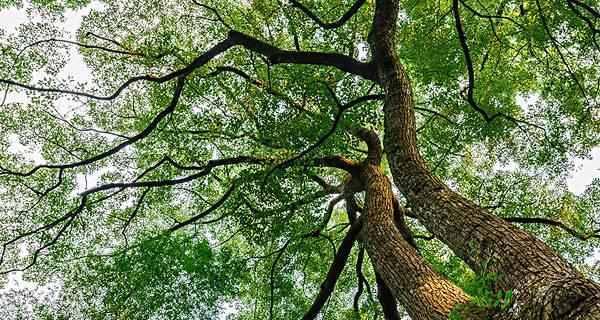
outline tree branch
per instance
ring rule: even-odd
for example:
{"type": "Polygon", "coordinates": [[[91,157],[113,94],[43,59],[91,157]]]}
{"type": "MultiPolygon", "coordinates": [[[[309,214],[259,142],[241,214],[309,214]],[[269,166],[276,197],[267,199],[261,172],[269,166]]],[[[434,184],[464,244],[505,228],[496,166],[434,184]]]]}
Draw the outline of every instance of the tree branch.
{"type": "Polygon", "coordinates": [[[59,164],[39,165],[27,172],[19,172],[13,171],[0,167],[0,175],[7,174],[26,177],[32,175],[39,170],[44,168],[51,169],[68,169],[87,165],[106,158],[117,153],[126,147],[135,143],[147,137],[158,125],[163,119],[174,111],[181,95],[185,82],[185,78],[183,77],[178,79],[171,101],[168,106],[159,113],[148,125],[145,129],[125,141],[110,149],[85,160],[64,164],[59,164]]]}
{"type": "Polygon", "coordinates": [[[385,320],[401,320],[402,318],[399,313],[396,300],[393,295],[391,291],[384,282],[378,273],[376,273],[377,292],[377,296],[383,310],[385,320]]]}
{"type": "Polygon", "coordinates": [[[468,45],[466,35],[462,23],[459,11],[459,0],[453,0],[453,5],[452,10],[455,22],[455,27],[458,34],[459,41],[464,54],[465,62],[467,69],[468,76],[467,99],[468,102],[474,110],[481,114],[485,121],[489,123],[494,119],[497,115],[490,117],[486,111],[480,107],[479,107],[474,98],[474,85],[475,79],[473,63],[468,45]]]}
{"type": "Polygon", "coordinates": [[[362,6],[367,0],[356,0],[354,4],[350,8],[340,19],[334,22],[328,23],[323,21],[319,17],[306,7],[296,0],[290,0],[291,5],[297,8],[303,12],[307,16],[322,28],[325,29],[333,29],[338,28],[342,26],[357,13],[362,6]]]}
{"type": "Polygon", "coordinates": [[[333,292],[336,283],[347,262],[351,250],[356,238],[362,227],[362,220],[358,220],[350,229],[342,241],[332,263],[325,279],[321,285],[320,290],[310,308],[303,316],[302,320],[311,320],[315,319],[330,296],[333,292]]]}
{"type": "Polygon", "coordinates": [[[231,196],[236,187],[235,182],[223,195],[222,197],[207,209],[201,213],[190,218],[182,222],[175,225],[168,229],[168,232],[172,232],[179,229],[194,223],[216,210],[231,196]]]}
{"type": "Polygon", "coordinates": [[[600,229],[594,231],[590,233],[583,233],[576,230],[559,221],[541,217],[509,217],[505,218],[502,218],[506,221],[514,223],[523,224],[541,224],[549,226],[557,227],[565,231],[580,240],[585,241],[593,238],[600,239],[600,229]]]}
{"type": "Polygon", "coordinates": [[[366,161],[371,164],[376,166],[380,165],[383,155],[383,151],[379,137],[375,131],[364,128],[359,128],[354,130],[354,134],[361,140],[367,144],[368,149],[368,153],[366,161]]]}
{"type": "Polygon", "coordinates": [[[376,81],[376,76],[371,64],[362,63],[346,55],[335,53],[290,51],[281,49],[243,33],[235,31],[230,31],[227,38],[223,40],[196,58],[185,67],[159,77],[148,75],[136,76],[128,79],[111,94],[107,96],[102,96],[73,90],[39,87],[21,83],[8,79],[0,79],[0,84],[6,84],[37,92],[66,94],[98,100],[110,101],[117,97],[132,84],[141,81],[146,81],[158,83],[163,83],[176,78],[187,76],[219,55],[236,46],[241,46],[250,51],[263,55],[273,64],[299,64],[329,66],[334,67],[346,72],[357,75],[369,80],[376,81]]]}
{"type": "Polygon", "coordinates": [[[208,175],[212,170],[213,168],[221,166],[246,163],[247,164],[254,164],[261,163],[263,160],[251,157],[240,156],[240,157],[217,159],[208,161],[206,165],[198,168],[203,170],[191,175],[176,179],[166,180],[158,180],[126,182],[108,183],[85,191],[80,194],[81,196],[85,196],[102,191],[113,189],[136,188],[153,188],[176,185],[192,181],[200,177],[208,175]]]}

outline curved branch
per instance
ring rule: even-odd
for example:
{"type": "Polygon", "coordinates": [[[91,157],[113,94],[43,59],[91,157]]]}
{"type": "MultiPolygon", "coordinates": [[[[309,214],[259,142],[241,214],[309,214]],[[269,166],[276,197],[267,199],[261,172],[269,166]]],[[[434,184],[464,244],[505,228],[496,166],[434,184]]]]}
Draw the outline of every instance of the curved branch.
{"type": "Polygon", "coordinates": [[[126,49],[126,47],[121,43],[113,39],[103,36],[99,35],[95,33],[91,32],[88,31],[85,35],[85,37],[92,37],[108,42],[113,44],[121,48],[126,49]]]}
{"type": "Polygon", "coordinates": [[[235,182],[223,195],[221,198],[203,212],[190,218],[187,220],[177,224],[168,229],[168,232],[172,232],[179,229],[194,223],[218,209],[232,194],[236,187],[235,182]]]}
{"type": "Polygon", "coordinates": [[[8,79],[0,79],[0,84],[6,84],[37,92],[66,94],[98,100],[110,101],[117,97],[132,84],[141,81],[163,83],[176,78],[187,76],[219,55],[236,46],[241,46],[250,51],[263,55],[273,64],[299,64],[329,66],[357,75],[369,80],[376,81],[376,75],[370,64],[360,62],[348,56],[336,53],[316,52],[301,52],[284,50],[240,32],[230,31],[227,38],[221,41],[199,56],[185,67],[159,77],[148,75],[136,76],[128,79],[111,94],[107,96],[102,96],[79,91],[40,87],[21,83],[8,79]]]}
{"type": "Polygon", "coordinates": [[[244,71],[234,67],[230,66],[221,66],[216,68],[216,70],[206,75],[208,77],[216,76],[222,73],[227,72],[233,73],[237,75],[258,88],[265,90],[269,94],[276,97],[281,99],[291,105],[295,109],[301,112],[306,113],[313,113],[297,103],[291,98],[286,95],[285,94],[274,89],[270,86],[266,86],[262,81],[253,78],[244,71]]]}
{"type": "Polygon", "coordinates": [[[0,175],[9,174],[19,176],[30,176],[39,170],[44,168],[49,169],[68,169],[87,165],[106,158],[117,153],[126,147],[135,143],[147,137],[158,125],[163,119],[174,111],[181,95],[185,82],[185,78],[183,77],[178,79],[173,95],[172,99],[168,106],[159,113],[150,123],[146,128],[134,136],[114,147],[106,151],[81,161],[64,164],[39,165],[27,172],[17,172],[5,169],[0,167],[1,170],[0,175]]]}
{"type": "MultiPolygon", "coordinates": [[[[520,127],[519,124],[521,123],[544,130],[540,126],[518,119],[503,113],[494,113],[491,115],[477,104],[474,96],[475,82],[475,77],[473,63],[469,47],[467,41],[466,33],[465,33],[461,19],[459,9],[459,0],[453,0],[452,5],[452,10],[455,22],[455,26],[460,44],[463,52],[468,75],[467,94],[467,101],[471,107],[473,109],[481,115],[487,123],[490,123],[497,118],[503,118],[511,122],[520,127]]],[[[579,86],[579,82],[575,79],[579,86]]]]}
{"type": "MultiPolygon", "coordinates": [[[[125,55],[144,57],[145,56],[143,53],[135,52],[129,52],[129,51],[113,49],[101,46],[87,44],[65,39],[51,38],[39,40],[27,45],[20,50],[19,54],[20,54],[27,49],[44,43],[56,42],[74,45],[82,48],[91,49],[95,49],[103,51],[110,53],[125,55]]],[[[155,58],[159,58],[163,55],[160,55],[155,58]]]]}
{"type": "Polygon", "coordinates": [[[152,188],[175,185],[190,182],[200,177],[208,175],[212,170],[214,168],[220,166],[246,163],[247,164],[254,164],[261,163],[263,160],[251,157],[240,156],[240,157],[229,158],[210,160],[205,166],[201,167],[202,170],[191,175],[176,179],[168,180],[155,180],[136,182],[138,181],[130,182],[109,183],[84,191],[79,195],[84,196],[90,195],[90,194],[112,189],[139,188],[145,187],[146,188],[152,188]]]}
{"type": "Polygon", "coordinates": [[[474,85],[475,79],[473,63],[468,45],[466,36],[461,19],[459,11],[459,0],[453,0],[452,10],[455,22],[455,27],[458,34],[459,41],[463,52],[467,69],[468,76],[467,97],[468,102],[474,110],[481,114],[485,121],[489,123],[497,116],[497,114],[491,117],[488,114],[488,113],[477,104],[474,98],[474,85]]]}
{"type": "Polygon", "coordinates": [[[342,241],[325,279],[321,285],[320,290],[310,308],[303,316],[302,320],[312,320],[316,318],[330,296],[333,292],[336,283],[347,262],[349,256],[353,245],[358,234],[362,228],[362,220],[358,220],[350,229],[342,241]]]}
{"type": "Polygon", "coordinates": [[[523,30],[527,29],[521,24],[515,20],[511,17],[502,15],[495,15],[483,14],[479,12],[476,10],[463,0],[460,0],[460,3],[472,13],[476,16],[480,18],[489,19],[499,19],[506,20],[511,22],[523,30]]]}
{"type": "Polygon", "coordinates": [[[361,140],[367,144],[368,148],[368,153],[366,161],[372,165],[379,166],[381,162],[383,154],[383,150],[380,139],[375,131],[364,128],[359,128],[354,131],[355,135],[361,140]]]}
{"type": "Polygon", "coordinates": [[[514,223],[523,224],[541,224],[560,228],[573,236],[578,239],[584,241],[594,238],[596,239],[600,239],[600,230],[595,230],[590,233],[583,233],[576,230],[559,221],[541,217],[509,217],[505,218],[502,218],[506,221],[514,223]]]}
{"type": "Polygon", "coordinates": [[[346,171],[350,173],[354,173],[357,172],[358,164],[351,160],[340,156],[328,156],[311,160],[307,165],[336,168],[346,171]]]}
{"type": "Polygon", "coordinates": [[[290,0],[291,5],[297,8],[303,12],[307,16],[322,28],[325,29],[333,29],[338,28],[342,26],[357,13],[362,6],[367,0],[356,0],[349,10],[338,20],[334,22],[328,23],[323,21],[319,17],[306,7],[296,0],[290,0]]]}

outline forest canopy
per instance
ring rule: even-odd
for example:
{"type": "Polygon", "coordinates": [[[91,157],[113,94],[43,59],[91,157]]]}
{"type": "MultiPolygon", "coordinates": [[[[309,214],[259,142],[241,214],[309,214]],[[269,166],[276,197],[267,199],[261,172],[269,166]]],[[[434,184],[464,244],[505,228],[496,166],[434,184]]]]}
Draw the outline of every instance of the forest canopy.
{"type": "Polygon", "coordinates": [[[0,30],[0,287],[0,319],[318,319],[481,319],[596,319],[600,314],[600,250],[600,179],[597,175],[582,193],[569,190],[567,182],[577,159],[589,157],[600,143],[600,3],[596,0],[331,0],[232,0],[36,1],[1,0],[0,10],[21,10],[29,18],[13,31],[0,30]],[[86,77],[64,76],[68,65],[79,58],[86,77]],[[73,34],[64,29],[74,12],[86,12],[73,34]],[[15,275],[31,285],[14,285],[15,275]]]}

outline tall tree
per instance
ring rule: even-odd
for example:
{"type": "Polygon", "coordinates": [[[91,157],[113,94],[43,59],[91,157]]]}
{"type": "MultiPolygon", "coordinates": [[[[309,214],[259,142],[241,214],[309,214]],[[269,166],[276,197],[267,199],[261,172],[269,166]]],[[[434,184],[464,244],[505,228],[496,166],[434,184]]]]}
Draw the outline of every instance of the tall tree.
{"type": "MultiPolygon", "coordinates": [[[[2,271],[7,278],[20,272],[39,285],[59,285],[52,299],[38,292],[27,298],[27,289],[0,290],[2,311],[7,317],[212,319],[227,311],[234,319],[346,318],[423,319],[596,319],[600,317],[600,273],[585,262],[600,242],[600,182],[596,178],[581,195],[570,192],[565,184],[574,158],[584,156],[599,145],[600,10],[594,0],[415,1],[411,0],[303,1],[197,1],[185,2],[141,0],[92,3],[75,1],[26,4],[32,19],[45,18],[44,23],[29,22],[1,38],[0,83],[5,87],[0,116],[0,140],[5,147],[0,156],[2,271]],[[74,49],[83,56],[90,75],[86,84],[60,76],[74,49]],[[72,9],[89,9],[74,40],[63,36],[58,25],[72,9]],[[13,100],[18,92],[27,99],[13,100]]],[[[23,6],[11,0],[1,6],[23,6]]]]}

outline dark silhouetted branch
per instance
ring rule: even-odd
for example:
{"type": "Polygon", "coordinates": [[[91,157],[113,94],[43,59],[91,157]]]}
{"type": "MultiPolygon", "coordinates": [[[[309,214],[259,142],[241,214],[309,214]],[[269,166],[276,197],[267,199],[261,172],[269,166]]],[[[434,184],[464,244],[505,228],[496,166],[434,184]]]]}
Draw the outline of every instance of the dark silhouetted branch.
{"type": "Polygon", "coordinates": [[[215,167],[238,164],[255,164],[263,162],[258,158],[240,156],[240,157],[217,159],[208,161],[206,165],[202,167],[198,167],[202,169],[202,170],[191,175],[176,179],[166,180],[152,180],[148,181],[108,183],[85,191],[81,193],[81,196],[86,196],[90,194],[112,189],[137,188],[154,188],[175,185],[190,182],[201,177],[208,175],[215,167]]]}
{"type": "Polygon", "coordinates": [[[168,229],[168,232],[172,232],[179,229],[192,224],[196,222],[205,217],[219,208],[232,194],[236,187],[235,182],[223,195],[221,198],[203,212],[175,225],[168,229]]]}
{"type": "Polygon", "coordinates": [[[232,30],[230,29],[234,29],[227,23],[225,21],[217,10],[214,8],[205,4],[203,4],[196,0],[192,0],[194,4],[195,4],[205,9],[210,11],[216,16],[217,20],[223,24],[226,28],[232,30]]]}
{"type": "Polygon", "coordinates": [[[455,22],[455,26],[458,36],[460,44],[464,54],[465,62],[467,69],[468,76],[467,95],[467,100],[471,107],[476,111],[482,115],[486,122],[491,122],[497,115],[490,116],[486,111],[479,106],[475,100],[474,95],[475,79],[473,63],[468,45],[466,36],[461,19],[459,9],[459,0],[453,0],[453,5],[452,10],[455,22]]]}
{"type": "Polygon", "coordinates": [[[396,300],[393,295],[391,291],[384,282],[378,273],[376,273],[377,292],[377,296],[383,311],[385,320],[401,320],[402,318],[399,313],[396,300]]]}
{"type": "Polygon", "coordinates": [[[506,217],[508,218],[503,218],[504,220],[512,223],[525,224],[541,224],[560,228],[576,238],[585,241],[593,238],[600,239],[600,229],[594,231],[590,233],[583,233],[576,230],[559,221],[546,218],[538,217],[506,217]]]}
{"type": "Polygon", "coordinates": [[[377,80],[374,70],[370,64],[360,62],[346,55],[335,53],[290,51],[281,49],[243,33],[235,31],[230,31],[227,38],[218,43],[195,59],[185,67],[159,77],[148,75],[136,76],[128,79],[111,94],[107,96],[102,96],[89,93],[65,89],[39,87],[22,83],[8,79],[0,79],[0,83],[42,93],[53,93],[74,95],[92,99],[109,101],[114,99],[133,83],[144,81],[159,83],[163,83],[173,79],[187,76],[219,55],[236,46],[241,46],[250,51],[263,55],[272,64],[301,64],[327,66],[335,67],[343,71],[358,75],[373,81],[377,80]]]}
{"type": "Polygon", "coordinates": [[[134,136],[112,148],[95,156],[84,160],[66,164],[59,164],[39,165],[27,172],[23,173],[0,168],[0,175],[5,174],[9,174],[19,176],[30,176],[39,170],[44,168],[51,169],[66,169],[84,166],[106,158],[115,154],[126,147],[135,143],[147,137],[158,125],[163,119],[174,111],[181,95],[185,81],[184,77],[178,79],[171,101],[168,106],[164,109],[150,122],[146,128],[134,136]]]}
{"type": "Polygon", "coordinates": [[[302,319],[305,320],[311,320],[315,319],[333,292],[335,285],[345,266],[356,238],[362,227],[362,220],[358,220],[350,229],[342,241],[339,247],[325,279],[321,285],[320,290],[308,311],[304,315],[302,319]]]}
{"type": "Polygon", "coordinates": [[[338,20],[334,22],[328,23],[323,21],[319,17],[306,7],[296,0],[290,0],[291,5],[297,8],[303,12],[307,16],[323,29],[333,29],[338,28],[342,26],[357,13],[362,6],[367,0],[357,0],[343,16],[338,20]]]}

